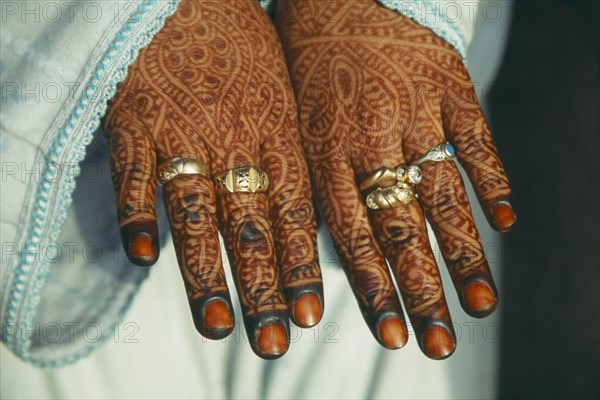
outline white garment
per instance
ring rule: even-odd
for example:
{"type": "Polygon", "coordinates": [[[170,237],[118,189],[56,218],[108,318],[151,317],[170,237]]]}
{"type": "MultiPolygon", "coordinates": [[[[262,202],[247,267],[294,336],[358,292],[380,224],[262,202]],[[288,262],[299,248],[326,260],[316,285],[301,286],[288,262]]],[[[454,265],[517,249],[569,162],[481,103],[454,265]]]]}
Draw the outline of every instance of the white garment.
{"type": "MultiPolygon", "coordinates": [[[[135,61],[139,50],[147,45],[169,16],[176,10],[177,0],[129,0],[106,1],[80,0],[72,2],[1,2],[0,75],[2,82],[2,107],[0,113],[0,152],[2,171],[2,190],[0,228],[2,247],[1,265],[0,320],[2,324],[2,341],[23,359],[41,366],[50,367],[72,362],[93,350],[95,346],[83,340],[69,340],[70,334],[60,335],[58,340],[46,340],[54,336],[36,334],[36,326],[47,327],[69,325],[78,334],[88,321],[105,328],[119,319],[146,274],[128,267],[124,259],[112,262],[109,258],[90,263],[88,252],[100,248],[110,251],[111,237],[100,229],[110,226],[104,220],[93,238],[85,241],[79,236],[71,236],[75,241],[66,241],[61,232],[70,203],[80,162],[106,108],[106,103],[115,93],[116,84],[125,78],[128,66],[135,61]]],[[[79,230],[77,220],[66,222],[79,230]]]]}

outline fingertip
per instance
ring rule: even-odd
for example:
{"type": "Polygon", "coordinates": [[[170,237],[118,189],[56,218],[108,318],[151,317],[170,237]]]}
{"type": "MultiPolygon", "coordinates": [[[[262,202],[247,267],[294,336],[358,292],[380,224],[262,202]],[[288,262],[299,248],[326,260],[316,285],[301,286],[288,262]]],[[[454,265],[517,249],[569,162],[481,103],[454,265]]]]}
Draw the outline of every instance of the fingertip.
{"type": "Polygon", "coordinates": [[[292,317],[293,315],[293,320],[296,325],[302,328],[309,328],[318,324],[321,320],[323,311],[320,299],[315,293],[304,293],[297,298],[294,303],[292,317]]]}
{"type": "Polygon", "coordinates": [[[456,345],[449,331],[445,327],[435,324],[428,327],[422,335],[422,345],[423,351],[427,357],[436,360],[442,360],[449,357],[455,351],[456,345]]]}
{"type": "Polygon", "coordinates": [[[398,349],[404,347],[408,340],[408,334],[404,322],[400,319],[396,317],[388,317],[380,323],[378,331],[381,343],[388,349],[398,349]]]}
{"type": "Polygon", "coordinates": [[[149,267],[156,263],[159,257],[158,230],[155,221],[137,221],[121,227],[121,235],[124,249],[129,260],[135,265],[143,267],[149,267]]]}
{"type": "Polygon", "coordinates": [[[191,301],[190,304],[195,327],[200,334],[205,337],[212,340],[219,340],[228,336],[234,330],[234,319],[228,302],[221,297],[214,297],[206,299],[199,299],[191,301]]]}
{"type": "Polygon", "coordinates": [[[145,234],[140,234],[131,240],[126,248],[126,253],[129,260],[134,264],[141,267],[149,267],[155,264],[158,259],[158,246],[154,246],[154,241],[145,234]]]}
{"type": "Polygon", "coordinates": [[[134,237],[129,246],[128,253],[129,259],[135,264],[141,266],[150,266],[154,264],[157,260],[153,247],[152,241],[146,234],[141,234],[135,237],[134,237]]]}
{"type": "Polygon", "coordinates": [[[491,212],[492,219],[494,226],[499,232],[504,233],[509,232],[516,222],[516,215],[512,206],[510,202],[506,201],[500,201],[495,203],[492,207],[491,212]]]}
{"type": "Polygon", "coordinates": [[[467,283],[464,287],[462,296],[463,302],[463,307],[468,314],[477,318],[483,318],[493,313],[496,308],[498,300],[493,290],[486,284],[478,280],[474,280],[467,283]]]}
{"type": "Polygon", "coordinates": [[[267,359],[275,359],[281,357],[287,352],[289,345],[286,329],[280,323],[272,323],[259,329],[256,334],[256,346],[260,357],[267,359]]]}
{"type": "MultiPolygon", "coordinates": [[[[203,321],[205,330],[208,331],[222,332],[225,337],[233,330],[234,325],[232,316],[229,308],[226,303],[220,300],[213,300],[208,303],[205,308],[203,321]]],[[[217,335],[221,337],[223,335],[217,335]]]]}

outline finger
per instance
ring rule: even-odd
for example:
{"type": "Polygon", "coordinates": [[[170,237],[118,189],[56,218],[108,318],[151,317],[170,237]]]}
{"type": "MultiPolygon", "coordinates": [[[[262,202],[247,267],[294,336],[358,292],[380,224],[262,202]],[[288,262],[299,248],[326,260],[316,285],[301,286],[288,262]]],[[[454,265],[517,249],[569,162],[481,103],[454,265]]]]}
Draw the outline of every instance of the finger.
{"type": "Polygon", "coordinates": [[[451,89],[446,97],[442,108],[444,129],[449,140],[455,145],[458,159],[468,174],[483,209],[491,225],[500,232],[507,232],[516,223],[516,216],[510,202],[511,192],[504,168],[500,160],[487,123],[476,97],[470,80],[464,87],[456,87],[451,89]]]}
{"type": "Polygon", "coordinates": [[[448,162],[428,162],[421,165],[423,179],[417,187],[420,201],[436,235],[443,256],[464,309],[469,314],[476,317],[483,317],[493,312],[497,303],[497,292],[472,215],[468,198],[459,172],[455,163],[448,162]]]}
{"type": "Polygon", "coordinates": [[[323,309],[323,290],[317,250],[315,215],[313,210],[311,190],[306,168],[299,142],[293,138],[290,129],[286,131],[273,135],[262,145],[262,167],[269,175],[271,183],[268,194],[277,257],[281,271],[281,280],[293,321],[296,325],[307,328],[315,325],[321,320],[323,309]]]}
{"type": "Polygon", "coordinates": [[[120,230],[124,249],[127,256],[132,263],[141,266],[150,266],[157,261],[159,254],[158,231],[155,209],[156,178],[155,174],[156,158],[156,150],[151,136],[144,125],[138,119],[139,113],[137,109],[130,106],[136,102],[127,95],[117,95],[105,118],[105,126],[111,157],[111,173],[116,195],[117,210],[120,230]]]}
{"type": "Polygon", "coordinates": [[[375,239],[363,201],[355,182],[354,172],[348,162],[333,155],[327,165],[312,165],[312,171],[323,214],[364,318],[376,339],[386,348],[400,348],[406,343],[408,336],[403,314],[399,300],[384,258],[375,239]]]}
{"type": "Polygon", "coordinates": [[[270,359],[281,357],[287,351],[289,344],[289,313],[281,287],[278,268],[276,264],[275,247],[270,219],[268,202],[266,195],[258,193],[229,193],[218,196],[218,208],[221,231],[225,240],[242,308],[246,330],[252,348],[259,357],[270,359]]]}
{"type": "Polygon", "coordinates": [[[414,200],[405,206],[400,205],[393,209],[371,210],[370,215],[374,229],[383,253],[389,261],[403,299],[404,304],[422,351],[431,359],[443,359],[448,357],[454,352],[456,345],[455,336],[438,269],[430,247],[425,221],[418,202],[414,200]]]}
{"type": "MultiPolygon", "coordinates": [[[[174,246],[196,329],[204,336],[210,339],[221,339],[229,335],[234,327],[233,309],[222,263],[218,234],[216,215],[216,196],[211,178],[203,175],[182,174],[165,183],[163,187],[163,198],[166,212],[169,219],[174,246]]],[[[160,127],[161,134],[157,139],[158,156],[161,163],[176,157],[193,159],[204,165],[209,165],[209,154],[198,132],[184,120],[173,118],[165,118],[160,127]]],[[[176,115],[168,112],[167,115],[176,115]]]]}
{"type": "Polygon", "coordinates": [[[163,188],[165,209],[169,218],[176,254],[186,289],[195,326],[202,335],[210,339],[221,339],[230,334],[234,327],[234,323],[231,302],[221,258],[216,218],[216,202],[212,183],[208,178],[198,175],[181,175],[166,183],[163,188]]]}

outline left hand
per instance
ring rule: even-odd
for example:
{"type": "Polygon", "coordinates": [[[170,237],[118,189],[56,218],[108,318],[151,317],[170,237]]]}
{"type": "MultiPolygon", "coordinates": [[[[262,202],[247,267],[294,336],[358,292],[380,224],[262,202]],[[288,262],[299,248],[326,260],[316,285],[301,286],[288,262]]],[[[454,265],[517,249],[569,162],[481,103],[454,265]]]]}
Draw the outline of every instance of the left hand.
{"type": "Polygon", "coordinates": [[[497,303],[497,293],[458,168],[452,161],[426,162],[420,165],[423,179],[416,187],[418,198],[394,208],[369,210],[359,188],[360,183],[377,170],[411,164],[435,147],[448,141],[456,148],[458,159],[470,177],[482,207],[494,227],[505,233],[516,220],[509,202],[511,191],[487,124],[476,98],[470,78],[461,58],[450,45],[429,30],[371,0],[331,0],[325,5],[319,0],[288,0],[278,4],[276,21],[288,62],[298,104],[303,145],[323,214],[340,255],[366,322],[379,342],[387,348],[402,348],[408,337],[400,302],[386,264],[387,259],[398,284],[409,316],[423,352],[434,360],[448,357],[455,350],[455,337],[437,266],[429,244],[425,216],[431,223],[463,307],[471,316],[482,317],[492,313],[497,303]]]}
{"type": "Polygon", "coordinates": [[[231,333],[235,325],[232,305],[223,267],[217,228],[221,231],[228,253],[250,346],[259,356],[268,359],[280,357],[287,351],[290,342],[289,319],[302,327],[315,326],[322,316],[323,300],[321,275],[316,248],[316,231],[309,180],[299,141],[295,102],[278,39],[271,22],[255,0],[216,2],[209,0],[189,0],[181,2],[177,10],[129,69],[126,80],[119,84],[104,121],[109,145],[120,227],[125,251],[133,263],[147,267],[157,260],[159,251],[155,199],[158,165],[172,166],[174,157],[191,159],[204,167],[202,172],[178,174],[162,186],[163,197],[175,248],[196,328],[204,337],[222,339],[231,333]],[[263,170],[269,178],[269,186],[253,193],[239,189],[257,182],[247,167],[263,170]],[[226,171],[237,184],[226,189],[214,179],[226,171]]]}

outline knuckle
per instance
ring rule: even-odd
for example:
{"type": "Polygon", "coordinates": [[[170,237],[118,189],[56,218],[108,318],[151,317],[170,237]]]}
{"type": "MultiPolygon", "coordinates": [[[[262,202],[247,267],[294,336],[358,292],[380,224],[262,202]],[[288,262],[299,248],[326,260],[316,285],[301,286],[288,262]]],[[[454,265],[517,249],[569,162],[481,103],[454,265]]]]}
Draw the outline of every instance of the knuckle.
{"type": "Polygon", "coordinates": [[[444,220],[451,221],[466,214],[470,213],[470,204],[459,173],[455,166],[440,165],[445,163],[439,163],[436,170],[424,171],[424,178],[419,193],[426,212],[427,217],[431,218],[436,221],[444,220]]]}
{"type": "Polygon", "coordinates": [[[364,288],[361,292],[361,297],[366,305],[370,308],[375,310],[379,310],[387,308],[391,308],[397,304],[395,300],[396,296],[395,290],[391,287],[380,287],[379,288],[369,287],[364,288]]]}
{"type": "Polygon", "coordinates": [[[358,263],[371,261],[374,257],[377,244],[371,232],[365,228],[358,227],[347,231],[345,236],[338,241],[339,243],[340,250],[351,257],[354,263],[358,263]]]}
{"type": "Polygon", "coordinates": [[[268,216],[267,212],[268,208],[266,197],[263,193],[257,193],[250,195],[243,193],[229,193],[219,196],[220,208],[224,215],[224,220],[230,225],[238,225],[242,223],[251,216],[255,216],[266,219],[268,216]]]}
{"type": "Polygon", "coordinates": [[[424,317],[430,316],[434,314],[444,307],[445,300],[443,294],[440,290],[430,290],[417,294],[419,295],[413,295],[407,298],[405,302],[407,312],[415,316],[424,317]]]}
{"type": "Polygon", "coordinates": [[[268,220],[254,215],[248,215],[245,219],[238,224],[230,228],[227,232],[228,239],[233,241],[234,256],[238,259],[251,259],[256,263],[263,263],[271,264],[275,255],[273,240],[271,234],[268,220]]]}
{"type": "Polygon", "coordinates": [[[458,190],[451,185],[446,185],[443,189],[434,194],[428,196],[427,203],[427,214],[435,220],[443,219],[444,220],[452,220],[459,216],[464,214],[464,210],[469,208],[469,201],[464,190],[458,190]]]}
{"type": "Polygon", "coordinates": [[[267,245],[267,241],[265,233],[260,229],[260,227],[251,220],[249,220],[242,224],[239,231],[239,235],[240,241],[242,246],[262,246],[267,245]]]}
{"type": "Polygon", "coordinates": [[[477,241],[462,241],[454,246],[454,247],[447,249],[446,263],[450,271],[463,273],[475,269],[479,269],[487,263],[485,255],[481,244],[477,241]]]}
{"type": "Polygon", "coordinates": [[[287,284],[295,282],[310,282],[321,279],[321,273],[318,264],[313,262],[308,264],[294,265],[288,268],[283,268],[282,275],[282,281],[287,284]]]}
{"type": "Polygon", "coordinates": [[[111,171],[111,175],[114,182],[115,182],[119,188],[122,184],[127,183],[127,185],[134,184],[137,182],[154,182],[154,171],[148,164],[135,163],[131,162],[120,164],[115,161],[111,171]]]}
{"type": "Polygon", "coordinates": [[[405,249],[409,247],[413,247],[420,244],[424,233],[423,228],[413,221],[399,218],[389,218],[381,222],[380,229],[380,242],[383,248],[387,250],[398,250],[405,249]]]}
{"type": "Polygon", "coordinates": [[[495,190],[502,186],[507,187],[508,185],[508,181],[503,172],[496,170],[486,168],[481,170],[477,173],[478,177],[475,178],[476,184],[476,188],[479,192],[484,193],[490,192],[495,190]]]}
{"type": "Polygon", "coordinates": [[[278,242],[280,249],[280,261],[283,268],[289,265],[295,265],[313,261],[318,257],[316,253],[316,238],[314,231],[308,232],[304,230],[299,229],[289,232],[289,231],[277,236],[278,242]]]}
{"type": "Polygon", "coordinates": [[[151,218],[155,218],[155,209],[154,204],[144,201],[139,201],[131,200],[126,202],[123,206],[119,207],[118,212],[118,218],[121,224],[123,224],[135,220],[151,218]]]}
{"type": "Polygon", "coordinates": [[[276,228],[286,226],[304,226],[311,225],[314,221],[314,210],[309,196],[305,197],[304,196],[289,200],[284,203],[279,207],[272,207],[271,211],[276,222],[276,228]]]}
{"type": "Polygon", "coordinates": [[[473,159],[481,161],[481,159],[487,159],[490,154],[496,154],[496,148],[490,135],[484,134],[480,134],[476,135],[465,135],[458,137],[455,141],[460,150],[460,155],[465,159],[473,159]]]}
{"type": "Polygon", "coordinates": [[[196,193],[191,193],[189,194],[182,194],[173,196],[169,198],[169,207],[172,217],[178,221],[190,223],[199,223],[215,215],[216,211],[215,205],[206,198],[206,197],[196,193]]]}

